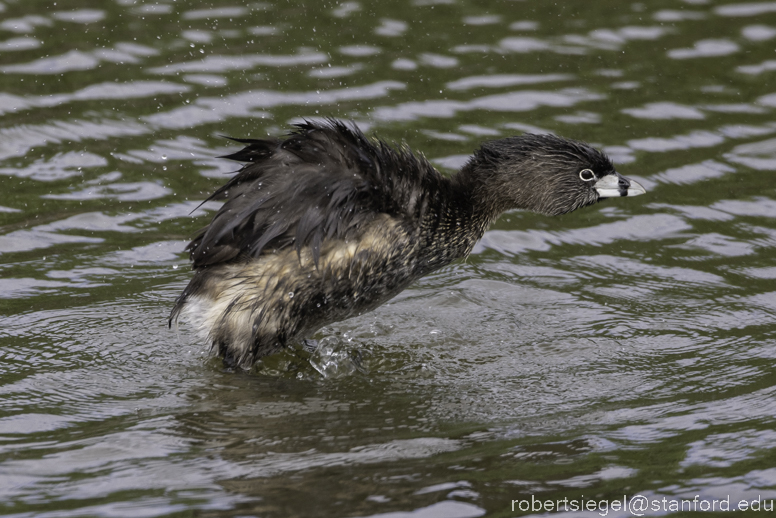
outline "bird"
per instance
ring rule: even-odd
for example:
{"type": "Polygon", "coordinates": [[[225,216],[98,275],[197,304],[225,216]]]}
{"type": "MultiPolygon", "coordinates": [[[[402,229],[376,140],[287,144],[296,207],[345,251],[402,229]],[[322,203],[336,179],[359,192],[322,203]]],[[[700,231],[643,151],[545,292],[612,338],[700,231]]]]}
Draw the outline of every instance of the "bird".
{"type": "Polygon", "coordinates": [[[260,139],[232,139],[245,147],[223,157],[243,164],[240,170],[206,200],[223,201],[219,210],[187,246],[194,274],[174,305],[168,320],[170,327],[183,315],[228,367],[248,369],[261,358],[304,343],[320,328],[376,309],[422,277],[468,255],[490,225],[506,210],[521,209],[551,216],[568,213],[607,198],[636,196],[647,192],[640,184],[621,175],[603,152],[586,143],[549,134],[526,134],[483,142],[461,169],[450,177],[442,174],[422,155],[405,146],[366,136],[355,124],[331,118],[298,123],[284,137],[260,139]]]}

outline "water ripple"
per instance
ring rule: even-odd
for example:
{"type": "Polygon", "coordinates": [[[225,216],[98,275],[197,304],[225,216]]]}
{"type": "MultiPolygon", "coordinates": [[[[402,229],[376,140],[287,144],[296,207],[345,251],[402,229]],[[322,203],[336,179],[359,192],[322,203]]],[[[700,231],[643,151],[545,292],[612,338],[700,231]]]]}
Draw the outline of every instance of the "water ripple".
{"type": "Polygon", "coordinates": [[[152,74],[167,75],[196,72],[210,73],[225,72],[236,70],[244,72],[259,66],[282,67],[290,67],[300,65],[309,65],[325,63],[329,60],[328,55],[320,52],[302,52],[294,55],[249,55],[243,56],[221,55],[209,55],[202,59],[182,63],[170,64],[158,67],[149,68],[147,71],[152,74]]]}

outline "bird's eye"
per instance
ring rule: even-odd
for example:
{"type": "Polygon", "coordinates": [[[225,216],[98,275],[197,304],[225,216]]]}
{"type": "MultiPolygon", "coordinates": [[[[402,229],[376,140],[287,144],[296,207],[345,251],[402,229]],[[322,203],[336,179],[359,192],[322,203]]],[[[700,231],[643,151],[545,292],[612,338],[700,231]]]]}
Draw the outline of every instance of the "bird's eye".
{"type": "Polygon", "coordinates": [[[580,179],[586,182],[587,182],[591,181],[595,179],[595,175],[591,169],[583,169],[579,174],[580,179]]]}

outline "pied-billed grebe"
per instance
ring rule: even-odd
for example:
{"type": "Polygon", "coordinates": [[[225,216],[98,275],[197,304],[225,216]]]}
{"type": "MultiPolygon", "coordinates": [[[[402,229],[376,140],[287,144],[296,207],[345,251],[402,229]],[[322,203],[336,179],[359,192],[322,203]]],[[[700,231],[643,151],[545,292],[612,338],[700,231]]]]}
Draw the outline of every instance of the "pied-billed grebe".
{"type": "Polygon", "coordinates": [[[247,368],[257,359],[306,338],[325,325],[376,309],[421,277],[467,255],[491,223],[505,210],[525,209],[551,216],[566,213],[608,197],[633,196],[646,192],[642,186],[620,175],[605,155],[587,144],[551,135],[526,135],[485,142],[456,176],[444,177],[427,160],[404,147],[394,148],[336,120],[302,123],[284,139],[240,140],[247,147],[225,158],[246,162],[239,172],[208,199],[225,201],[210,223],[188,246],[195,274],[172,309],[170,324],[183,312],[228,364],[247,368]]]}

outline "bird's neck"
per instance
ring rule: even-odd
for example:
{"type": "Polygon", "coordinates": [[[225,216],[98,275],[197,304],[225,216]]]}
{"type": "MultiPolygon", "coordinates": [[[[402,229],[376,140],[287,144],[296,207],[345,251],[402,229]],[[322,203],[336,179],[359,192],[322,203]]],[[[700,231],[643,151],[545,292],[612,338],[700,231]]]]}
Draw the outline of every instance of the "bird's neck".
{"type": "Polygon", "coordinates": [[[428,199],[426,209],[420,226],[422,237],[419,241],[422,255],[426,264],[423,269],[429,272],[459,259],[467,257],[489,226],[498,215],[477,204],[472,192],[458,182],[456,177],[444,179],[444,183],[433,198],[428,199]]]}
{"type": "MultiPolygon", "coordinates": [[[[514,171],[510,178],[500,171],[497,164],[478,153],[451,179],[454,189],[467,197],[474,208],[474,219],[487,222],[486,227],[496,220],[503,212],[513,209],[533,209],[528,194],[531,192],[527,189],[521,189],[515,192],[514,183],[514,177],[520,176],[520,165],[514,166],[514,171]]],[[[527,177],[526,182],[530,182],[530,177],[527,177]]]]}
{"type": "Polygon", "coordinates": [[[480,156],[475,156],[456,174],[450,179],[453,192],[458,192],[458,197],[465,200],[471,214],[470,218],[472,222],[482,227],[481,234],[505,211],[517,208],[528,208],[521,206],[520,200],[511,199],[508,195],[508,186],[501,184],[502,175],[498,174],[493,164],[483,161],[480,156]]]}

